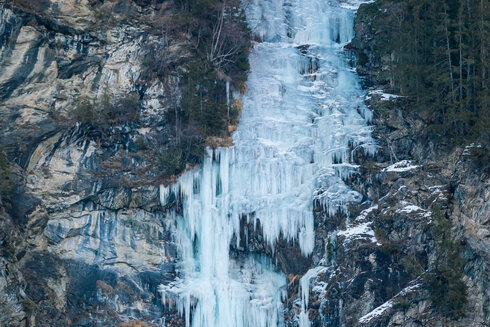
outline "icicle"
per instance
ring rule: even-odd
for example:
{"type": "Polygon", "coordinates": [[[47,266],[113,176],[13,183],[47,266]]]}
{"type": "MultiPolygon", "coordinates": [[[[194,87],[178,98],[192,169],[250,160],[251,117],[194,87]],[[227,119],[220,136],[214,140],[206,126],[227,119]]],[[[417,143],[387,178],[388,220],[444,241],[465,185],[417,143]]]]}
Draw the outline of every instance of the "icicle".
{"type": "Polygon", "coordinates": [[[227,105],[229,108],[230,104],[230,83],[227,79],[226,84],[226,97],[227,105]]]}
{"type": "Polygon", "coordinates": [[[317,277],[320,273],[324,272],[328,268],[321,266],[319,266],[309,270],[300,280],[299,294],[301,301],[301,311],[299,317],[299,327],[307,327],[311,326],[308,316],[308,310],[307,312],[308,307],[310,287],[310,282],[312,279],[317,277]]]}
{"type": "Polygon", "coordinates": [[[163,207],[164,205],[165,207],[166,203],[169,193],[170,187],[165,187],[164,185],[160,185],[160,202],[163,207]]]}

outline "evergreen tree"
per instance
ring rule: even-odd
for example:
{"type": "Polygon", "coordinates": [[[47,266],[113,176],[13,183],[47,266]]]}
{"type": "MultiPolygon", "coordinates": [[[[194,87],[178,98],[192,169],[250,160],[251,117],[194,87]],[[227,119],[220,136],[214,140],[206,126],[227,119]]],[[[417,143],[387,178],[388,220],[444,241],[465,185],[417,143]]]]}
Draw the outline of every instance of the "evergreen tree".
{"type": "Polygon", "coordinates": [[[413,99],[415,110],[428,113],[432,120],[433,130],[449,138],[456,143],[476,140],[488,143],[490,135],[490,117],[488,83],[488,65],[487,54],[490,37],[489,21],[490,9],[489,0],[443,0],[439,1],[425,0],[378,0],[374,5],[381,12],[380,8],[400,8],[396,13],[375,14],[375,28],[381,31],[376,52],[393,54],[389,69],[389,79],[392,90],[413,99]],[[392,17],[385,17],[396,14],[395,25],[392,17]]]}
{"type": "Polygon", "coordinates": [[[11,192],[13,185],[10,175],[11,171],[10,165],[6,154],[3,147],[0,147],[0,204],[8,208],[10,207],[11,196],[11,192]]]}

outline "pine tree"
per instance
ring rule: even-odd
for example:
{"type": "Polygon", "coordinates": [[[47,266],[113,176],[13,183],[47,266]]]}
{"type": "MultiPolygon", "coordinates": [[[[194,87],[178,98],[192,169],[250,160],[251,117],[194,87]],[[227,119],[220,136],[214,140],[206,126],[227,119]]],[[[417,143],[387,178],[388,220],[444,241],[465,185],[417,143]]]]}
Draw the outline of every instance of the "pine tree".
{"type": "Polygon", "coordinates": [[[392,90],[413,100],[414,104],[413,109],[426,113],[425,117],[431,117],[431,128],[456,143],[478,140],[488,142],[490,137],[490,130],[488,126],[490,119],[488,83],[489,64],[487,58],[490,37],[489,21],[490,9],[488,0],[444,0],[440,1],[424,0],[378,0],[375,5],[377,8],[374,25],[380,36],[375,51],[381,55],[385,53],[393,54],[389,69],[389,79],[392,90]],[[380,8],[389,6],[400,8],[396,14],[396,19],[379,15],[380,8]]]}
{"type": "Polygon", "coordinates": [[[3,147],[0,147],[0,204],[8,208],[10,207],[11,196],[11,192],[13,185],[12,180],[10,176],[11,174],[11,170],[9,162],[6,154],[3,147]]]}

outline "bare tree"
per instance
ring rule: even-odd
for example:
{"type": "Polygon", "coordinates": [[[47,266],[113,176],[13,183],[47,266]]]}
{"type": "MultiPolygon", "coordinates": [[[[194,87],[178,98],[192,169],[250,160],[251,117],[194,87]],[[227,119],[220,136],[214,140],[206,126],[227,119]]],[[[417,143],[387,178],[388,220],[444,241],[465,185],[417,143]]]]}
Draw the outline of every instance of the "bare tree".
{"type": "Polygon", "coordinates": [[[229,19],[231,14],[227,11],[228,7],[225,0],[221,7],[217,12],[217,17],[212,30],[210,46],[207,54],[207,58],[217,70],[221,70],[228,64],[234,63],[234,58],[240,50],[240,42],[232,42],[234,41],[239,41],[233,38],[239,38],[239,30],[233,21],[229,19]]]}

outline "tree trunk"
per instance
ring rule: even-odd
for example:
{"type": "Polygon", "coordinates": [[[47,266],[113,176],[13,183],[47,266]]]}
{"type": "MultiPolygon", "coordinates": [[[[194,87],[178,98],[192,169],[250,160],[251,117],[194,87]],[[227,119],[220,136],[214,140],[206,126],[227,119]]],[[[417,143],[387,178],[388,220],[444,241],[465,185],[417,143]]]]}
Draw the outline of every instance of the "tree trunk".
{"type": "Polygon", "coordinates": [[[451,87],[451,99],[454,104],[455,99],[454,98],[454,80],[452,64],[451,53],[450,43],[449,39],[449,35],[447,17],[447,10],[445,2],[444,5],[444,11],[445,29],[446,41],[447,51],[449,70],[450,81],[451,87]]]}
{"type": "Polygon", "coordinates": [[[463,64],[462,43],[462,21],[461,17],[462,13],[460,12],[458,16],[459,24],[458,22],[459,40],[459,98],[460,108],[462,111],[463,107],[463,64]]]}

